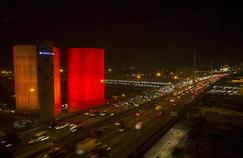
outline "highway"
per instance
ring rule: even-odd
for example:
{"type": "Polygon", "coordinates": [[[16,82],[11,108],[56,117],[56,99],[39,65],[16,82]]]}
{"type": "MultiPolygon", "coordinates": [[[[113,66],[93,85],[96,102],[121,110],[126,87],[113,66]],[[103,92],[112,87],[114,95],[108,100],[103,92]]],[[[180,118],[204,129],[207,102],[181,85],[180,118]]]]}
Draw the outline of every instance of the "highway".
{"type": "MultiPolygon", "coordinates": [[[[117,157],[121,155],[124,155],[121,157],[128,157],[131,152],[135,150],[138,146],[146,141],[150,137],[152,133],[156,131],[163,126],[165,126],[171,119],[171,117],[169,111],[176,108],[175,106],[168,102],[163,102],[159,104],[162,105],[167,109],[163,111],[163,115],[159,117],[154,114],[148,115],[148,116],[147,120],[144,120],[144,118],[140,118],[142,119],[140,120],[145,122],[145,126],[144,129],[140,130],[135,130],[134,128],[128,132],[124,135],[119,137],[119,141],[115,144],[117,146],[113,146],[113,143],[112,145],[113,149],[110,154],[112,158],[113,157],[117,157]],[[126,153],[123,152],[126,151],[126,153]],[[128,139],[131,138],[133,139],[128,139]]],[[[185,96],[185,98],[181,98],[177,105],[179,106],[182,105],[180,101],[190,99],[190,97],[189,96],[185,96]]],[[[154,107],[151,106],[150,110],[153,111],[154,107]]],[[[110,138],[103,142],[105,142],[111,140],[110,138]]]]}
{"type": "MultiPolygon", "coordinates": [[[[68,122],[70,123],[76,121],[82,121],[84,124],[84,129],[82,129],[82,131],[74,133],[70,133],[68,128],[61,129],[59,130],[51,129],[47,129],[50,136],[51,138],[55,139],[57,144],[62,145],[70,144],[74,144],[79,140],[89,136],[91,129],[101,128],[102,127],[106,124],[110,122],[112,122],[112,123],[116,120],[121,116],[132,114],[137,111],[138,108],[134,107],[130,107],[129,111],[126,111],[129,109],[125,106],[122,106],[118,108],[110,107],[103,107],[99,110],[102,111],[109,109],[109,113],[113,113],[116,115],[112,116],[109,115],[105,116],[90,117],[82,114],[76,115],[73,117],[66,120],[67,124],[68,122]],[[71,139],[65,139],[67,135],[71,139]]],[[[33,148],[38,148],[38,147],[43,145],[43,143],[36,144],[32,145],[27,145],[25,144],[29,141],[28,140],[27,138],[20,146],[13,151],[16,155],[20,155],[23,153],[25,153],[33,148]]],[[[147,104],[144,104],[139,107],[141,108],[145,106],[147,106],[151,103],[147,104]]],[[[31,136],[32,135],[28,136],[31,137],[31,136]]]]}
{"type": "MultiPolygon", "coordinates": [[[[162,112],[162,116],[159,117],[155,115],[154,110],[155,106],[150,104],[145,104],[148,105],[144,107],[143,110],[147,112],[147,115],[143,115],[138,117],[134,115],[134,111],[127,113],[122,118],[122,119],[130,128],[126,130],[128,131],[120,132],[118,131],[118,127],[114,125],[115,120],[111,119],[107,122],[98,126],[97,128],[101,128],[105,129],[105,131],[104,135],[98,138],[103,144],[106,144],[112,148],[111,152],[109,154],[110,157],[121,157],[123,154],[125,158],[126,157],[127,157],[129,153],[133,150],[131,147],[137,147],[136,142],[141,141],[139,142],[143,142],[143,139],[140,139],[141,136],[147,136],[151,135],[149,134],[151,130],[155,131],[157,127],[158,128],[157,124],[162,124],[160,125],[166,124],[169,120],[170,116],[169,112],[162,112]],[[134,127],[136,122],[139,122],[137,121],[141,121],[145,123],[145,128],[140,131],[135,129],[134,127]],[[127,151],[127,154],[124,154],[124,151],[127,151]]],[[[67,141],[67,143],[73,144],[69,146],[71,150],[74,149],[74,144],[78,142],[77,140],[80,140],[83,136],[83,138],[89,134],[89,133],[84,132],[80,135],[69,136],[71,137],[67,141]]],[[[165,110],[166,108],[167,110],[169,105],[171,108],[176,108],[172,106],[170,102],[166,101],[161,101],[160,104],[165,106],[165,110]]],[[[69,151],[68,153],[63,155],[63,157],[74,157],[76,156],[73,150],[72,152],[69,151]]],[[[61,139],[60,143],[66,143],[62,140],[61,139]]],[[[185,98],[189,98],[191,97],[185,96],[185,98]]]]}
{"type": "MultiPolygon", "coordinates": [[[[91,130],[96,129],[103,129],[104,133],[97,138],[101,141],[103,145],[108,145],[112,150],[108,153],[109,157],[129,157],[131,153],[136,152],[137,148],[147,140],[152,135],[157,131],[168,124],[171,120],[175,120],[175,117],[171,116],[171,111],[177,112],[179,113],[184,110],[185,106],[193,101],[197,95],[207,87],[212,82],[208,80],[204,80],[198,83],[196,89],[191,86],[184,87],[177,90],[178,94],[169,94],[158,96],[153,99],[141,104],[137,107],[133,106],[129,106],[124,104],[118,107],[111,105],[104,106],[99,109],[101,111],[108,111],[106,116],[96,116],[92,117],[79,113],[71,117],[66,120],[67,127],[58,130],[54,129],[45,129],[50,137],[51,138],[40,143],[28,145],[28,138],[20,145],[13,149],[15,156],[20,158],[25,157],[44,157],[48,152],[48,150],[54,146],[63,146],[67,150],[57,157],[77,157],[74,150],[76,143],[86,138],[90,137],[91,130]],[[76,121],[82,121],[84,127],[76,132],[70,132],[70,124],[76,121]],[[128,129],[123,132],[118,131],[118,126],[113,124],[118,120],[123,120],[128,129]],[[155,112],[155,106],[159,104],[162,108],[162,116],[157,116],[155,112]],[[144,123],[144,128],[140,130],[135,129],[135,123],[140,121],[144,123]],[[140,116],[135,116],[134,113],[138,112],[141,109],[140,116]],[[42,147],[52,143],[51,142],[55,144],[42,149],[42,147]],[[110,116],[110,112],[115,115],[110,116]],[[26,153],[32,153],[27,156],[26,153]]],[[[216,81],[219,78],[215,78],[216,81]]]]}

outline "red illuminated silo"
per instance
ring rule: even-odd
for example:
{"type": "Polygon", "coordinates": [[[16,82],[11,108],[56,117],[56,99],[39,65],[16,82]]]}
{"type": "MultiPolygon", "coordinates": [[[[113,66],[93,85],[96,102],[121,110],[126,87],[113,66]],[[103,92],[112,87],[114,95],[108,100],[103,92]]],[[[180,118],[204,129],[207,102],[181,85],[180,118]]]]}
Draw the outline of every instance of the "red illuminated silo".
{"type": "Polygon", "coordinates": [[[72,48],[67,50],[67,83],[68,89],[67,87],[68,94],[67,92],[68,97],[67,98],[68,104],[70,111],[76,111],[89,108],[95,106],[102,104],[104,100],[104,49],[88,48],[72,48]]]}
{"type": "Polygon", "coordinates": [[[59,114],[61,111],[61,83],[60,66],[60,48],[55,47],[53,48],[54,56],[53,60],[54,64],[54,97],[55,115],[59,114]]]}

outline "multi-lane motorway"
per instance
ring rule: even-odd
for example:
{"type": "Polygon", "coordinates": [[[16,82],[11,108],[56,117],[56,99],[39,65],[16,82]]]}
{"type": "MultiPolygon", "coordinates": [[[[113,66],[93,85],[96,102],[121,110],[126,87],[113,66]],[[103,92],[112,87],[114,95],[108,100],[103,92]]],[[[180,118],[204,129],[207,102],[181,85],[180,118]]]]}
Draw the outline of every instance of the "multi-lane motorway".
{"type": "MultiPolygon", "coordinates": [[[[75,150],[75,144],[82,140],[91,136],[91,131],[97,129],[102,130],[101,134],[96,137],[102,144],[112,148],[108,153],[108,157],[127,157],[136,156],[136,153],[139,147],[147,141],[152,135],[172,121],[176,121],[176,117],[171,115],[171,112],[175,112],[179,115],[184,111],[186,106],[190,103],[193,102],[197,95],[201,93],[210,83],[219,79],[221,77],[216,77],[198,82],[196,86],[191,85],[178,89],[176,94],[172,93],[164,95],[150,95],[146,100],[135,106],[128,103],[120,104],[119,107],[116,105],[109,105],[99,108],[99,111],[106,115],[89,116],[80,113],[65,120],[61,129],[57,129],[53,128],[44,130],[48,133],[48,139],[34,144],[28,144],[30,139],[35,135],[31,133],[24,137],[27,138],[18,146],[12,149],[12,151],[16,157],[47,157],[49,150],[56,146],[63,147],[58,157],[77,157],[75,150]],[[73,122],[82,122],[82,127],[76,131],[70,132],[73,122]],[[120,121],[126,127],[123,131],[119,131],[120,126],[113,124],[117,121],[120,121]],[[139,130],[135,129],[135,124],[142,121],[145,127],[139,130]],[[161,105],[161,116],[156,114],[155,106],[161,105]]],[[[89,158],[92,154],[92,152],[85,155],[89,158]]],[[[38,133],[39,131],[34,132],[38,133]]]]}

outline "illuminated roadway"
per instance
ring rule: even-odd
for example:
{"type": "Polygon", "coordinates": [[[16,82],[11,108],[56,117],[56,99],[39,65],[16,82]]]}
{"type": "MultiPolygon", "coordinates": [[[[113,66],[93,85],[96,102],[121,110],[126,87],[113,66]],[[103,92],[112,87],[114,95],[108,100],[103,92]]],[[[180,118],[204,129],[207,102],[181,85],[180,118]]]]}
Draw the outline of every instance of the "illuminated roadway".
{"type": "MultiPolygon", "coordinates": [[[[165,125],[170,119],[170,113],[167,111],[170,109],[175,109],[169,101],[162,101],[158,104],[163,105],[164,109],[161,117],[155,116],[154,107],[156,107],[152,104],[145,104],[143,110],[147,111],[148,114],[146,116],[144,115],[138,117],[134,115],[135,110],[131,110],[121,117],[123,121],[131,128],[126,131],[122,132],[118,132],[118,127],[114,125],[115,119],[111,119],[104,123],[98,126],[97,128],[101,128],[105,129],[105,134],[98,139],[104,144],[106,144],[112,148],[111,152],[109,154],[110,157],[128,157],[129,154],[141,143],[150,135],[151,131],[155,131],[159,129],[158,124],[165,125]],[[141,121],[145,122],[145,127],[141,130],[136,130],[134,127],[136,121],[141,121]],[[142,135],[143,139],[140,139],[142,135]]],[[[66,144],[70,144],[70,149],[72,149],[68,153],[63,155],[63,157],[75,157],[76,155],[74,152],[74,145],[79,140],[89,135],[89,129],[86,130],[79,134],[75,133],[67,138],[61,139],[59,144],[63,145],[66,144]]],[[[178,100],[178,105],[186,100],[191,100],[189,95],[179,101],[178,100]]],[[[141,106],[139,109],[143,108],[141,106]]]]}
{"type": "Polygon", "coordinates": [[[165,82],[167,83],[161,82],[153,82],[143,81],[139,81],[123,80],[115,80],[107,79],[103,81],[105,82],[103,83],[114,85],[112,84],[116,85],[131,86],[146,87],[152,87],[156,88],[164,86],[171,85],[171,83],[165,82]]]}
{"type": "MultiPolygon", "coordinates": [[[[49,134],[52,139],[46,142],[40,143],[33,145],[25,145],[26,141],[22,143],[19,147],[15,148],[14,153],[17,157],[26,157],[26,153],[33,151],[32,157],[42,157],[47,153],[47,149],[51,148],[51,143],[49,148],[41,150],[37,152],[35,150],[47,144],[51,141],[60,146],[65,146],[69,152],[64,153],[62,157],[76,157],[74,150],[74,147],[76,143],[90,136],[91,129],[104,128],[105,131],[103,135],[98,139],[105,145],[111,146],[111,150],[109,153],[109,157],[127,157],[131,156],[134,151],[136,156],[136,149],[148,139],[157,131],[164,127],[172,121],[176,121],[176,117],[172,117],[170,114],[171,111],[178,111],[179,113],[184,110],[185,104],[193,101],[190,93],[186,94],[192,90],[189,88],[183,91],[183,95],[179,98],[170,94],[141,105],[138,107],[132,107],[122,106],[118,108],[114,108],[114,106],[108,106],[109,110],[109,113],[115,113],[115,116],[99,116],[90,118],[89,116],[85,116],[80,114],[74,116],[66,120],[66,122],[72,122],[76,120],[80,120],[84,123],[85,127],[79,131],[73,133],[69,132],[69,128],[59,129],[61,130],[50,129],[48,130],[49,134]],[[117,120],[123,120],[131,128],[126,131],[122,132],[118,132],[118,127],[113,124],[117,120]],[[156,116],[155,114],[155,103],[162,106],[162,116],[156,116]],[[145,123],[144,128],[140,130],[136,130],[134,127],[136,122],[141,121],[145,123]],[[135,112],[139,110],[139,109],[147,112],[147,115],[142,115],[138,117],[134,115],[135,112]],[[176,100],[174,104],[169,99],[173,98],[176,100]],[[165,98],[170,98],[166,100],[165,98]]],[[[207,84],[198,87],[197,91],[202,90],[207,84]]],[[[102,107],[102,110],[107,109],[107,107],[102,107]]]]}
{"type": "MultiPolygon", "coordinates": [[[[113,138],[109,138],[104,141],[110,143],[109,141],[113,139],[117,139],[117,142],[110,144],[113,148],[113,149],[110,154],[111,157],[118,157],[122,155],[124,155],[121,157],[128,157],[132,151],[134,151],[139,145],[144,143],[151,135],[152,134],[168,123],[171,119],[171,117],[169,111],[173,109],[177,109],[176,107],[172,107],[172,104],[168,102],[164,101],[160,102],[160,105],[163,105],[163,107],[170,107],[168,108],[163,110],[162,114],[163,115],[159,117],[155,115],[154,110],[154,106],[149,106],[151,107],[147,109],[150,110],[150,114],[146,116],[140,118],[136,118],[140,121],[144,121],[145,125],[144,129],[140,130],[138,130],[134,129],[134,127],[129,131],[128,132],[121,135],[113,138]]],[[[185,96],[185,98],[184,98],[177,102],[177,105],[180,105],[182,102],[182,100],[184,101],[189,99],[190,101],[190,96],[185,96]]],[[[133,126],[135,123],[134,121],[133,126]]]]}

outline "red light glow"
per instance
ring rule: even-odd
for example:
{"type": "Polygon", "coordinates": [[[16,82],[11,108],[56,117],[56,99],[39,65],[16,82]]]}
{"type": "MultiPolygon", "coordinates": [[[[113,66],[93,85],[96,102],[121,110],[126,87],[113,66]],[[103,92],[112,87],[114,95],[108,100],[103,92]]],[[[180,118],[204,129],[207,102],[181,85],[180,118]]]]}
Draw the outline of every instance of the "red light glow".
{"type": "Polygon", "coordinates": [[[86,48],[72,48],[67,50],[67,87],[68,95],[67,99],[70,111],[78,111],[83,109],[87,109],[93,106],[96,106],[103,103],[104,99],[104,49],[86,48]]]}
{"type": "Polygon", "coordinates": [[[53,60],[54,64],[54,101],[55,107],[53,108],[55,108],[54,112],[55,110],[55,115],[59,114],[61,111],[61,84],[60,67],[60,48],[55,47],[53,48],[54,56],[53,60]]]}

